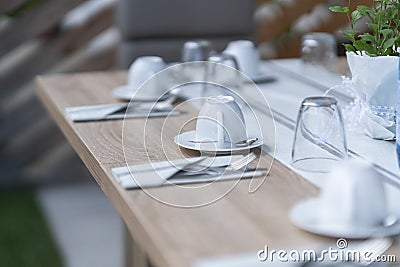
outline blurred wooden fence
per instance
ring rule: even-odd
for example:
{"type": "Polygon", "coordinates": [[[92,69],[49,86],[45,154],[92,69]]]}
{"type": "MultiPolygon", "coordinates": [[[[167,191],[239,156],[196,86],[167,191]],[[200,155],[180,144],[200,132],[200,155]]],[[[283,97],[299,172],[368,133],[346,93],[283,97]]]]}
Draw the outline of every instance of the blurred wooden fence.
{"type": "MultiPolygon", "coordinates": [[[[78,164],[74,153],[36,98],[34,92],[33,78],[38,74],[62,72],[103,70],[115,67],[115,55],[118,37],[107,45],[93,46],[96,40],[113,31],[116,0],[0,0],[0,177],[0,184],[13,184],[31,182],[48,178],[58,179],[62,176],[69,176],[78,164]],[[100,7],[92,8],[93,2],[105,2],[100,7]],[[92,12],[78,13],[85,7],[92,12]]],[[[264,58],[291,57],[299,55],[301,37],[305,32],[317,31],[334,32],[347,24],[346,16],[334,14],[328,11],[328,6],[336,4],[346,4],[346,0],[257,0],[258,4],[255,15],[259,47],[264,58]]],[[[352,5],[359,4],[369,4],[369,0],[352,1],[352,5]]],[[[108,43],[103,41],[98,43],[108,43]]]]}
{"type": "MultiPolygon", "coordinates": [[[[301,36],[308,32],[326,32],[337,33],[338,30],[348,25],[348,21],[346,15],[333,13],[328,10],[329,6],[338,5],[346,6],[349,0],[258,0],[259,5],[256,11],[255,18],[257,27],[259,48],[264,58],[271,58],[294,57],[299,56],[301,36]]],[[[355,1],[351,1],[351,9],[354,9],[357,4],[369,5],[373,2],[370,0],[359,0],[355,1]]],[[[341,34],[337,34],[339,42],[343,41],[341,34]]],[[[360,25],[361,29],[364,26],[360,25]]]]}
{"type": "Polygon", "coordinates": [[[92,9],[88,0],[1,0],[0,5],[0,160],[0,184],[14,184],[33,182],[37,179],[42,180],[48,178],[56,179],[82,169],[76,166],[75,155],[57,128],[51,120],[35,96],[34,90],[33,79],[37,74],[60,72],[85,71],[109,69],[115,66],[115,59],[116,43],[111,43],[102,47],[91,47],[93,40],[100,37],[114,25],[114,4],[111,0],[105,4],[92,9]],[[91,11],[83,16],[78,13],[84,8],[91,11]],[[76,20],[70,20],[75,16],[76,20]]]}

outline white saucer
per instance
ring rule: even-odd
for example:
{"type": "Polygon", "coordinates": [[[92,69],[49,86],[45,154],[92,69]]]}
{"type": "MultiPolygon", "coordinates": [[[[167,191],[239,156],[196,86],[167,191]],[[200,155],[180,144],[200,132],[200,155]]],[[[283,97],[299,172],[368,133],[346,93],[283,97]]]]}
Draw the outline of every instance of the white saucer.
{"type": "Polygon", "coordinates": [[[207,153],[226,154],[239,151],[246,150],[253,148],[259,147],[263,144],[263,140],[258,140],[252,144],[248,146],[242,147],[230,147],[233,145],[229,143],[228,142],[226,148],[218,148],[212,143],[208,144],[202,143],[204,144],[190,142],[191,140],[195,140],[196,136],[196,135],[195,131],[189,131],[183,133],[176,136],[175,135],[174,142],[179,146],[188,149],[195,150],[207,153]]]}
{"type": "Polygon", "coordinates": [[[318,217],[319,201],[316,197],[299,203],[292,208],[290,212],[289,217],[293,224],[301,229],[315,234],[338,238],[361,239],[374,237],[374,235],[380,237],[396,235],[400,233],[400,220],[399,220],[390,226],[361,227],[357,226],[343,226],[323,225],[318,222],[318,217]]]}
{"type": "Polygon", "coordinates": [[[112,90],[112,94],[116,97],[122,100],[131,100],[133,96],[135,98],[132,100],[141,101],[154,101],[161,100],[166,97],[164,96],[160,97],[160,95],[148,96],[139,95],[135,95],[136,91],[137,90],[133,90],[127,85],[123,85],[117,87],[112,90]]]}

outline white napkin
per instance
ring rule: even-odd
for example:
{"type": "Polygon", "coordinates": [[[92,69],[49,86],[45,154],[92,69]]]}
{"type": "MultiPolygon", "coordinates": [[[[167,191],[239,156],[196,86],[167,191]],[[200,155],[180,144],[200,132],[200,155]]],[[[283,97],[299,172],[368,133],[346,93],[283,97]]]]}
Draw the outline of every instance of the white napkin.
{"type": "Polygon", "coordinates": [[[363,110],[364,114],[360,114],[360,123],[363,127],[364,133],[374,139],[393,140],[395,136],[394,115],[389,119],[382,116],[376,115],[386,108],[393,112],[397,104],[397,91],[399,58],[394,56],[378,57],[370,57],[366,55],[358,56],[352,52],[347,52],[347,58],[350,70],[352,75],[350,89],[353,93],[353,97],[358,98],[365,108],[363,110]]]}
{"type": "Polygon", "coordinates": [[[85,121],[89,121],[110,120],[114,119],[135,118],[159,117],[164,116],[169,116],[178,115],[181,113],[179,111],[170,109],[157,110],[154,103],[149,102],[149,103],[132,104],[130,107],[128,103],[105,104],[99,105],[93,105],[70,107],[65,108],[65,110],[67,117],[76,122],[85,121]]]}
{"type": "Polygon", "coordinates": [[[395,127],[395,122],[391,122],[369,112],[365,112],[361,118],[361,123],[363,126],[363,130],[366,135],[374,139],[387,140],[393,140],[395,137],[394,131],[389,130],[395,127]]]}
{"type": "Polygon", "coordinates": [[[109,114],[113,113],[121,109],[127,108],[128,107],[128,103],[119,103],[115,104],[93,105],[85,106],[81,106],[69,107],[65,108],[65,111],[67,115],[71,120],[76,121],[101,119],[105,117],[109,114]]]}
{"type": "Polygon", "coordinates": [[[117,182],[118,182],[125,188],[131,188],[144,187],[157,186],[161,185],[170,177],[176,173],[181,169],[193,163],[200,161],[204,159],[204,157],[198,157],[196,158],[184,159],[173,161],[169,161],[157,162],[148,164],[134,165],[127,167],[123,167],[113,168],[112,172],[117,182]]]}
{"type": "MultiPolygon", "coordinates": [[[[154,162],[156,163],[136,165],[113,168],[112,172],[116,181],[120,183],[122,187],[129,189],[146,187],[163,186],[169,178],[180,170],[191,164],[196,164],[203,167],[222,167],[230,165],[230,163],[235,161],[243,157],[242,155],[231,155],[233,156],[209,157],[199,157],[187,159],[183,159],[172,161],[154,162]]],[[[251,172],[246,172],[228,173],[222,176],[213,178],[214,179],[227,179],[246,178],[261,175],[265,173],[261,171],[253,171],[251,172]]],[[[183,183],[190,183],[194,182],[209,181],[209,177],[192,176],[187,178],[178,178],[183,183]]]]}
{"type": "Polygon", "coordinates": [[[370,105],[379,106],[389,106],[396,107],[397,101],[396,97],[397,93],[398,67],[399,58],[394,56],[376,57],[371,57],[366,55],[358,56],[352,52],[347,52],[347,58],[352,77],[352,83],[354,88],[357,92],[361,99],[370,105]]]}

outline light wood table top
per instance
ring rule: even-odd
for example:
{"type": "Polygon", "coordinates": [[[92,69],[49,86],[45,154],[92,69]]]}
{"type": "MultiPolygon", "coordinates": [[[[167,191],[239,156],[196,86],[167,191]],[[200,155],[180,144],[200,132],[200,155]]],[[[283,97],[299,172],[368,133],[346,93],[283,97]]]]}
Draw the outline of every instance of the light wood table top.
{"type": "MultiPolygon", "coordinates": [[[[192,191],[172,186],[142,190],[125,190],[116,183],[111,173],[111,168],[126,165],[122,142],[123,120],[95,122],[74,123],[65,117],[64,108],[70,106],[116,102],[110,95],[113,87],[126,83],[126,72],[90,73],[46,76],[37,78],[38,95],[64,134],[78,154],[127,226],[133,238],[144,250],[155,266],[187,267],[192,265],[195,261],[203,258],[241,253],[253,252],[256,258],[256,252],[267,245],[275,249],[303,247],[307,245],[318,245],[335,242],[335,239],[325,238],[304,232],[293,226],[288,219],[288,213],[293,204],[301,200],[318,195],[319,189],[277,161],[273,163],[269,176],[257,191],[250,194],[248,190],[250,180],[243,180],[232,187],[232,181],[214,183],[202,191],[202,195],[189,193],[192,191]],[[197,208],[179,208],[164,204],[150,196],[158,196],[173,201],[185,203],[198,203],[198,198],[225,195],[224,197],[213,203],[197,208]]],[[[125,126],[132,129],[124,138],[129,141],[130,146],[125,149],[130,164],[147,162],[148,158],[153,161],[164,160],[165,156],[159,146],[159,132],[165,118],[152,118],[147,122],[143,119],[127,120],[125,126]],[[142,131],[147,126],[146,136],[142,131]]],[[[168,156],[178,158],[183,154],[196,156],[196,153],[179,149],[173,142],[173,137],[186,115],[194,112],[187,109],[187,114],[170,118],[168,125],[164,128],[166,140],[163,148],[168,156]]],[[[265,154],[261,160],[267,163],[272,159],[265,154]]]]}

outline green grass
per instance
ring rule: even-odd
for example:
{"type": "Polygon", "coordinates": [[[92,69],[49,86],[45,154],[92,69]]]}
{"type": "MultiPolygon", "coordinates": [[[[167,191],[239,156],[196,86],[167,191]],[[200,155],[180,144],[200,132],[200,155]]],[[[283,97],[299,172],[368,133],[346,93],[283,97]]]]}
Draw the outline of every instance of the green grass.
{"type": "Polygon", "coordinates": [[[0,267],[59,267],[63,266],[61,259],[45,221],[32,190],[4,191],[0,191],[0,267]]]}

